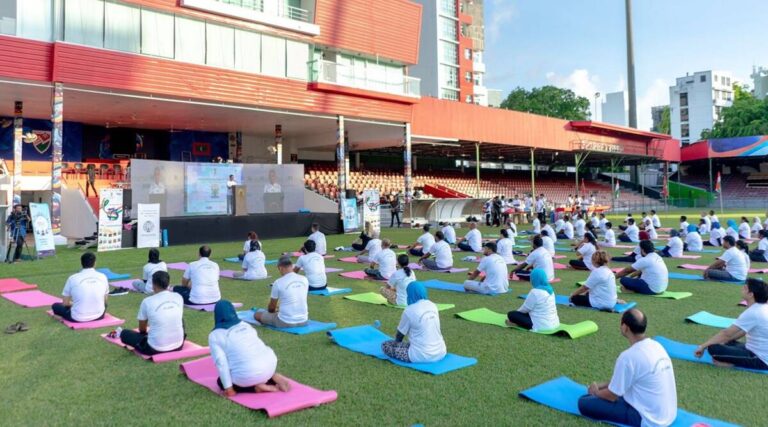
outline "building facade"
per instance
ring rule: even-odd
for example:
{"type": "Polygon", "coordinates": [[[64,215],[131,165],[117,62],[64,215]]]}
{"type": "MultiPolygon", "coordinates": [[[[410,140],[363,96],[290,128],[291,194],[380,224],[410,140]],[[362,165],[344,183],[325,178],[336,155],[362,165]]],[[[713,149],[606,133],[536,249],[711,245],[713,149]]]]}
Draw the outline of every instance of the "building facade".
{"type": "Polygon", "coordinates": [[[619,92],[607,93],[605,96],[605,100],[602,104],[602,122],[623,126],[627,126],[627,112],[624,91],[619,92]]]}
{"type": "Polygon", "coordinates": [[[768,97],[768,68],[762,67],[753,67],[753,72],[751,76],[753,80],[754,96],[758,99],[762,100],[768,97]]]}
{"type": "Polygon", "coordinates": [[[665,109],[670,107],[667,105],[660,106],[653,106],[651,109],[652,123],[652,127],[651,132],[661,132],[661,124],[663,120],[663,114],[665,109]]]}
{"type": "Polygon", "coordinates": [[[677,78],[675,85],[670,87],[670,123],[672,136],[684,145],[698,141],[703,130],[710,129],[719,118],[723,108],[731,106],[733,101],[733,91],[732,86],[734,82],[730,72],[720,71],[702,71],[677,78]]]}

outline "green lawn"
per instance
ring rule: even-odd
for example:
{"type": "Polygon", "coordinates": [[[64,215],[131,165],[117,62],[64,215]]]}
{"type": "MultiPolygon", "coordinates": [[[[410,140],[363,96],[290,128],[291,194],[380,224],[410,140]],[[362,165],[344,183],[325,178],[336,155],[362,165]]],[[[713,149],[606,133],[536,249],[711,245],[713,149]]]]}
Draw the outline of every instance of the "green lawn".
{"type": "MultiPolygon", "coordinates": [[[[561,321],[569,323],[590,319],[600,325],[599,333],[575,341],[476,324],[454,318],[455,312],[484,307],[504,313],[522,304],[515,296],[528,290],[528,284],[512,281],[512,294],[495,298],[430,290],[432,301],[456,304],[456,309],[442,312],[442,331],[450,352],[478,358],[477,366],[440,376],[424,374],[345,350],[331,343],[324,333],[300,336],[259,329],[260,336],[278,355],[280,372],[316,388],[337,390],[340,398],[334,403],[272,419],[273,425],[473,425],[587,425],[587,422],[520,399],[516,392],[564,374],[582,383],[610,378],[616,356],[627,346],[619,333],[619,315],[558,306],[561,321]]],[[[177,361],[156,366],[101,340],[98,331],[70,331],[44,314],[44,309],[23,309],[0,298],[0,326],[23,320],[31,326],[29,332],[0,336],[1,419],[3,425],[224,425],[234,425],[262,421],[265,415],[242,408],[186,380],[179,372],[177,361]]],[[[762,402],[767,378],[756,374],[732,371],[674,360],[680,408],[744,425],[759,425],[765,421],[759,410],[742,410],[745,401],[762,402]]],[[[649,317],[649,333],[698,344],[717,330],[684,322],[685,317],[701,310],[732,317],[739,315],[740,287],[728,284],[671,281],[670,290],[694,292],[694,297],[676,301],[629,295],[649,317]]],[[[383,330],[392,335],[399,320],[400,310],[348,301],[339,297],[310,297],[310,315],[315,320],[336,322],[341,328],[381,320],[383,330]]],[[[67,276],[78,270],[80,251],[60,249],[55,259],[0,266],[0,277],[17,277],[40,286],[41,290],[59,296],[67,276]]],[[[245,303],[245,307],[265,306],[269,297],[268,285],[221,279],[222,294],[228,299],[245,303]]],[[[146,250],[127,250],[98,254],[98,266],[138,276],[146,258],[146,250]]],[[[213,324],[211,314],[185,311],[188,338],[204,345],[213,324]]],[[[126,327],[135,327],[140,294],[110,298],[109,313],[127,320],[126,327]]],[[[197,246],[180,246],[161,249],[164,261],[194,261],[197,246]]],[[[271,259],[284,251],[298,249],[302,238],[265,241],[267,257],[271,259]]],[[[586,277],[586,272],[556,271],[563,281],[555,285],[558,294],[573,291],[573,283],[586,277]]],[[[378,286],[368,282],[342,279],[331,274],[329,285],[353,288],[355,292],[375,291],[378,286]]],[[[236,254],[242,247],[241,241],[212,245],[215,260],[236,254]]],[[[405,244],[418,237],[419,231],[383,229],[383,236],[405,244]]],[[[459,282],[465,276],[417,272],[419,279],[437,278],[459,282]]],[[[349,244],[354,236],[344,235],[328,237],[328,248],[349,244]]],[[[710,253],[698,260],[668,261],[669,267],[685,262],[708,263],[714,258],[710,253]]],[[[352,270],[361,267],[328,259],[327,265],[352,270]]],[[[665,226],[676,225],[679,211],[663,219],[665,226]]],[[[170,273],[174,284],[180,280],[180,271],[170,273]]],[[[457,266],[472,267],[477,264],[459,262],[457,266]]],[[[238,266],[221,262],[222,269],[238,266]]],[[[699,215],[688,210],[689,219],[699,215]]],[[[267,269],[276,276],[274,264],[267,269]]]]}

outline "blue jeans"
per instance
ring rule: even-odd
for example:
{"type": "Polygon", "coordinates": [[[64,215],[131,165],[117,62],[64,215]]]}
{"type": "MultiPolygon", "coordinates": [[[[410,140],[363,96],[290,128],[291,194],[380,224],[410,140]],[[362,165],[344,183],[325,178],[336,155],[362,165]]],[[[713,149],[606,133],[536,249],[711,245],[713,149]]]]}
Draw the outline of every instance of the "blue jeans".
{"type": "Polygon", "coordinates": [[[421,248],[414,248],[409,250],[409,254],[414,256],[418,256],[420,257],[424,255],[423,248],[423,247],[421,248]]]}
{"type": "Polygon", "coordinates": [[[632,243],[631,239],[625,234],[622,234],[618,236],[618,240],[622,242],[628,243],[632,243]]]}
{"type": "Polygon", "coordinates": [[[627,289],[637,293],[649,295],[657,295],[657,293],[651,290],[648,284],[643,279],[626,277],[622,277],[619,283],[627,289]]]}
{"type": "Polygon", "coordinates": [[[613,402],[594,396],[588,395],[584,395],[578,399],[578,408],[580,413],[585,416],[597,420],[606,421],[631,426],[641,426],[642,418],[636,409],[631,406],[621,397],[613,402]]]}
{"type": "Polygon", "coordinates": [[[463,242],[458,243],[457,247],[463,251],[470,252],[474,252],[474,251],[470,245],[465,241],[461,241],[463,242]]]}

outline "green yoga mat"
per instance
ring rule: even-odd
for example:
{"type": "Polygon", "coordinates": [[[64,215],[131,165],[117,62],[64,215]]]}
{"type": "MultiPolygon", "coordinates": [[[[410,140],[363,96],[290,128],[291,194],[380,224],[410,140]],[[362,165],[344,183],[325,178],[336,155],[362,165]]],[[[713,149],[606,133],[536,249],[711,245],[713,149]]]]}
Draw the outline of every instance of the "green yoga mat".
{"type": "MultiPolygon", "coordinates": [[[[389,304],[384,296],[375,292],[367,292],[369,293],[364,293],[345,296],[344,298],[355,301],[366,303],[379,305],[383,305],[388,307],[401,309],[405,309],[405,307],[396,305],[389,304]]],[[[455,304],[435,304],[439,311],[455,308],[455,304]]]]}
{"type": "MultiPolygon", "coordinates": [[[[676,292],[666,291],[661,294],[657,295],[648,295],[657,298],[670,299],[677,300],[689,297],[693,295],[691,292],[676,292]]],[[[576,282],[576,286],[581,286],[585,285],[586,281],[580,281],[576,282]]],[[[643,295],[642,293],[637,295],[643,295]]]]}
{"type": "MultiPolygon", "coordinates": [[[[527,331],[527,330],[519,327],[506,325],[505,321],[507,317],[503,314],[494,312],[486,308],[477,309],[456,313],[456,316],[475,323],[488,324],[508,328],[512,328],[527,331]]],[[[598,325],[592,321],[588,320],[571,325],[561,323],[559,327],[555,329],[542,331],[536,331],[535,333],[546,335],[566,335],[572,339],[577,339],[594,333],[598,331],[598,325]]]]}

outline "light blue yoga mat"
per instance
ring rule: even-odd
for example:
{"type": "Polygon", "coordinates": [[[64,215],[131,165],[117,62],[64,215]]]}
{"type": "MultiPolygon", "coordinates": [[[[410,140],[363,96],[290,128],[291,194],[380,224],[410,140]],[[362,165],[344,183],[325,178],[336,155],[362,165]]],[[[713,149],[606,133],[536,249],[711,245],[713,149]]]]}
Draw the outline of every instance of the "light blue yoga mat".
{"type": "Polygon", "coordinates": [[[229,257],[224,259],[225,262],[238,263],[242,263],[242,259],[241,261],[238,257],[229,257]]]}
{"type": "Polygon", "coordinates": [[[723,250],[711,249],[704,249],[700,251],[686,251],[686,252],[694,254],[704,253],[717,254],[721,253],[722,251],[723,250]]]}
{"type": "MultiPolygon", "coordinates": [[[[520,392],[519,396],[559,411],[585,418],[578,410],[578,399],[587,393],[587,387],[574,381],[568,377],[562,376],[520,392]]],[[[678,408],[677,418],[670,427],[688,427],[699,424],[711,427],[737,427],[737,425],[723,421],[709,418],[683,410],[678,408]]],[[[621,424],[613,423],[607,423],[614,425],[622,426],[621,424]]]]}
{"type": "Polygon", "coordinates": [[[738,285],[743,285],[744,283],[743,281],[739,282],[735,281],[729,281],[709,279],[704,279],[702,275],[690,274],[674,272],[668,272],[668,278],[671,279],[683,280],[698,281],[707,281],[711,282],[724,283],[738,285]]]}
{"type": "MultiPolygon", "coordinates": [[[[569,306],[577,308],[589,309],[594,310],[600,311],[604,311],[609,312],[606,310],[600,310],[593,307],[577,306],[570,304],[569,296],[563,295],[556,295],[556,304],[569,306]]],[[[622,313],[636,306],[638,304],[635,302],[628,302],[623,304],[616,304],[613,309],[613,312],[618,313],[622,313]]],[[[527,298],[527,294],[523,294],[518,296],[518,298],[523,299],[527,298]]]]}
{"type": "Polygon", "coordinates": [[[396,365],[435,375],[441,375],[456,370],[472,366],[477,363],[477,359],[448,353],[445,358],[437,362],[425,363],[406,363],[386,356],[380,347],[384,341],[392,340],[392,338],[371,325],[361,325],[347,328],[337,329],[327,333],[336,344],[346,349],[384,360],[388,360],[396,365]]]}
{"type": "Polygon", "coordinates": [[[322,290],[310,290],[309,293],[310,295],[329,296],[345,294],[353,292],[351,288],[339,288],[327,287],[322,290]]]}
{"type": "MultiPolygon", "coordinates": [[[[433,280],[420,281],[418,282],[427,288],[432,289],[448,291],[466,293],[463,284],[459,284],[455,283],[442,281],[443,280],[431,279],[433,280]]],[[[496,296],[501,294],[476,294],[479,295],[496,296]]]]}
{"type": "MultiPolygon", "coordinates": [[[[303,335],[330,330],[336,328],[336,323],[326,323],[310,320],[309,320],[308,324],[304,326],[291,328],[281,328],[265,325],[260,325],[266,328],[282,332],[284,332],[296,335],[303,335]]],[[[253,317],[256,310],[239,311],[237,314],[241,320],[254,325],[259,325],[253,317]]]]}
{"type": "Polygon", "coordinates": [[[689,322],[700,324],[705,326],[709,326],[724,329],[730,327],[736,319],[724,317],[712,314],[706,311],[701,311],[684,319],[689,322]]]}
{"type": "Polygon", "coordinates": [[[112,272],[109,268],[99,268],[95,270],[106,275],[109,282],[110,281],[114,281],[128,279],[132,276],[129,274],[120,274],[112,272]]]}
{"type": "MultiPolygon", "coordinates": [[[[695,357],[694,352],[697,347],[697,345],[678,342],[662,336],[658,336],[653,338],[663,346],[671,358],[683,360],[691,362],[707,364],[714,366],[712,358],[706,350],[704,354],[700,359],[695,357]]],[[[735,367],[730,369],[740,370],[745,371],[763,374],[768,374],[768,370],[757,370],[735,367]]]]}

